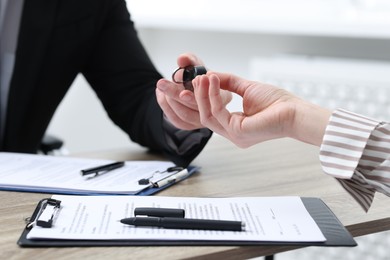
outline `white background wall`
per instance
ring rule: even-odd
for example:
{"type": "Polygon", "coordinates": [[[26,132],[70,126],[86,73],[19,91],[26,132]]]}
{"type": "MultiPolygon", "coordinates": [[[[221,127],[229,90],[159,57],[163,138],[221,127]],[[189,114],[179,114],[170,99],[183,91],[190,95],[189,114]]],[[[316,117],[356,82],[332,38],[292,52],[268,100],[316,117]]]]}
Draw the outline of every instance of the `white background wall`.
{"type": "MultiPolygon", "coordinates": [[[[264,0],[243,0],[239,1],[227,0],[198,0],[193,8],[179,0],[128,0],[128,6],[138,29],[140,37],[156,66],[165,77],[169,77],[176,66],[176,57],[183,52],[193,52],[203,59],[208,68],[220,71],[232,72],[243,77],[249,78],[249,62],[254,57],[284,53],[367,59],[390,60],[390,22],[385,19],[382,11],[389,9],[385,1],[376,1],[378,5],[373,5],[371,1],[354,1],[296,0],[293,6],[289,0],[268,1],[264,0]],[[236,9],[241,6],[242,10],[236,9]]],[[[124,133],[109,121],[100,103],[81,75],[76,81],[55,115],[49,127],[48,132],[62,138],[70,152],[77,152],[129,146],[135,147],[124,133]]],[[[237,98],[230,107],[236,110],[240,108],[239,100],[237,98]]]]}

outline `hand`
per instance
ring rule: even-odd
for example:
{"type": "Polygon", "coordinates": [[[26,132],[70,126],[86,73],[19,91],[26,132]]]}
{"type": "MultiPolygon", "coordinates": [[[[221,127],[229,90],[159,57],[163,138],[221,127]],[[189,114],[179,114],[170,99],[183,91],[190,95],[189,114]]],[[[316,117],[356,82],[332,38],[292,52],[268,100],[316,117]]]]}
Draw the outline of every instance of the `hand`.
{"type": "MultiPolygon", "coordinates": [[[[162,79],[158,81],[156,91],[157,100],[165,115],[172,124],[179,128],[186,130],[191,130],[205,127],[201,123],[197,104],[193,92],[184,89],[183,84],[178,84],[166,79],[162,79]]],[[[179,56],[177,62],[179,67],[185,67],[191,65],[195,66],[199,65],[203,65],[203,63],[199,58],[194,55],[186,53],[179,56]]],[[[226,93],[221,93],[222,101],[225,104],[229,103],[232,97],[231,93],[224,91],[226,93]]]]}
{"type": "Polygon", "coordinates": [[[309,143],[320,145],[331,112],[304,101],[284,90],[273,86],[243,79],[230,74],[214,73],[209,73],[206,75],[198,76],[193,82],[194,88],[194,92],[200,114],[200,120],[202,125],[227,138],[240,147],[248,147],[257,143],[281,137],[291,137],[309,143]],[[226,109],[226,105],[222,102],[221,89],[227,90],[237,94],[243,98],[243,112],[237,112],[231,113],[226,109]]]}

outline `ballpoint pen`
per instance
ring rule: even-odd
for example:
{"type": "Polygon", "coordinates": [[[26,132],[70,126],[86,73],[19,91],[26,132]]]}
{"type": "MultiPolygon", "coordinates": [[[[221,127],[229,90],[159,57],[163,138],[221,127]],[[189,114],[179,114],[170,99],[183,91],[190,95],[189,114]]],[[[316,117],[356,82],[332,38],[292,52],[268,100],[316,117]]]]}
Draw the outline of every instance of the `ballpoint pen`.
{"type": "Polygon", "coordinates": [[[120,162],[116,162],[105,165],[103,165],[95,167],[82,170],[81,171],[81,175],[83,176],[91,174],[96,174],[96,175],[100,172],[105,172],[113,170],[124,166],[125,164],[126,163],[122,161],[120,162]]]}
{"type": "Polygon", "coordinates": [[[245,223],[238,221],[220,220],[198,219],[183,218],[167,217],[133,217],[131,218],[127,218],[120,220],[121,223],[129,225],[138,226],[160,227],[170,229],[192,229],[211,230],[234,231],[241,231],[245,230],[245,223]]]}

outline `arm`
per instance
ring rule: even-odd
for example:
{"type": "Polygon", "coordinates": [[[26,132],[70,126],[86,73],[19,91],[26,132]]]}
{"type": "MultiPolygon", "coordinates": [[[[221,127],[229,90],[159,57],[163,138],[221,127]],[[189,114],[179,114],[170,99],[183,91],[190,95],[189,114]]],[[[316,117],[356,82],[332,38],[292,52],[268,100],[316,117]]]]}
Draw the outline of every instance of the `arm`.
{"type": "MultiPolygon", "coordinates": [[[[128,133],[131,139],[141,145],[147,147],[153,151],[164,153],[169,159],[181,166],[187,166],[201,150],[206,143],[211,134],[209,130],[207,136],[200,138],[195,138],[195,142],[190,147],[186,147],[185,140],[176,138],[176,129],[166,129],[162,111],[157,102],[155,93],[156,83],[161,77],[150,60],[138,37],[123,0],[109,0],[104,2],[106,6],[102,7],[95,24],[96,30],[90,48],[91,53],[86,65],[83,69],[83,74],[96,92],[110,118],[123,130],[128,133]],[[172,138],[168,139],[171,134],[172,138]]],[[[196,132],[187,132],[187,136],[191,137],[196,132]]]]}
{"type": "Polygon", "coordinates": [[[245,80],[229,74],[215,73],[210,73],[206,76],[201,76],[196,78],[193,83],[200,113],[200,121],[206,126],[229,139],[240,147],[247,147],[268,140],[283,137],[290,137],[308,143],[320,146],[320,158],[324,172],[336,178],[342,185],[366,211],[371,205],[375,192],[378,191],[390,196],[390,167],[390,151],[387,147],[390,142],[390,125],[341,110],[336,110],[331,117],[331,112],[325,109],[298,98],[286,91],[270,85],[245,80]],[[243,113],[230,113],[222,103],[219,93],[221,88],[234,92],[243,97],[243,113]]]}
{"type": "Polygon", "coordinates": [[[195,96],[199,107],[200,115],[200,119],[203,125],[224,136],[240,147],[247,147],[265,141],[277,138],[286,137],[291,137],[310,144],[320,145],[331,112],[327,110],[303,100],[282,89],[269,85],[246,80],[240,78],[229,74],[215,73],[208,73],[208,75],[200,76],[193,81],[195,96]],[[243,113],[231,113],[227,110],[226,105],[222,102],[221,89],[227,90],[237,94],[243,98],[243,113]]]}

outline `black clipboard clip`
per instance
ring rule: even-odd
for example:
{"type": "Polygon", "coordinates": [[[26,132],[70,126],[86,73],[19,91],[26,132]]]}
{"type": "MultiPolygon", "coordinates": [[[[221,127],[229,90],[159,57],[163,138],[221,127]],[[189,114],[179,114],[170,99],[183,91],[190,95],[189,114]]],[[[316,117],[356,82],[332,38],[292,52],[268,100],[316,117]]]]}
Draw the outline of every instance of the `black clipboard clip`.
{"type": "Polygon", "coordinates": [[[51,228],[53,224],[54,219],[58,213],[61,206],[61,201],[59,200],[54,199],[50,198],[45,199],[41,200],[38,206],[33,214],[31,218],[26,219],[27,224],[26,229],[31,229],[34,225],[46,228],[51,228]]]}

